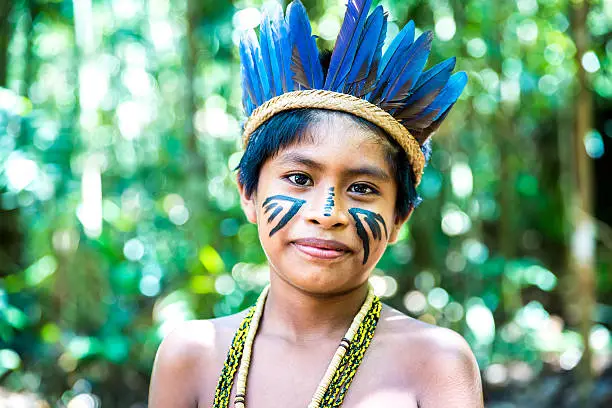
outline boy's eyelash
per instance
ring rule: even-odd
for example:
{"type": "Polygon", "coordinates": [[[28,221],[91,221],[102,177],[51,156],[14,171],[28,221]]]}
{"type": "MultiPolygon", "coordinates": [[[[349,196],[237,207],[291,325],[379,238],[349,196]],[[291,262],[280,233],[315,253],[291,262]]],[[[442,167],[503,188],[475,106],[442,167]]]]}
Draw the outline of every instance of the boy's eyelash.
{"type": "MultiPolygon", "coordinates": [[[[293,173],[285,176],[284,178],[288,180],[293,184],[300,187],[307,187],[307,185],[303,185],[293,182],[290,178],[294,176],[300,176],[305,177],[312,181],[311,177],[305,174],[301,173],[293,173]]],[[[354,186],[364,186],[372,191],[368,193],[356,193],[359,194],[373,194],[378,195],[380,194],[378,190],[368,184],[364,183],[356,183],[351,185],[351,187],[354,186]]]]}
{"type": "Polygon", "coordinates": [[[298,176],[305,177],[311,180],[312,179],[308,176],[302,173],[293,173],[283,177],[288,180],[293,184],[301,187],[305,187],[305,185],[302,185],[291,181],[291,177],[298,176]]]}
{"type": "Polygon", "coordinates": [[[373,187],[367,184],[363,183],[357,183],[350,186],[364,186],[370,189],[371,191],[371,193],[366,193],[369,194],[373,194],[378,195],[379,193],[379,191],[373,187]]]}

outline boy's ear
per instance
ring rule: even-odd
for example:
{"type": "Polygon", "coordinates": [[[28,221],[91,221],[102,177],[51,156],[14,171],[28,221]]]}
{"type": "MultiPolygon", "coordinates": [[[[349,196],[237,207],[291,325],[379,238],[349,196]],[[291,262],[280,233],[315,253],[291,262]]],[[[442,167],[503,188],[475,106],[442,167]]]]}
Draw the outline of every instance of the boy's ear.
{"type": "Polygon", "coordinates": [[[395,216],[395,221],[391,229],[391,231],[389,237],[388,243],[392,244],[396,242],[400,231],[402,227],[407,221],[409,219],[411,215],[414,210],[414,206],[411,206],[406,216],[400,218],[400,217],[395,216]]]}
{"type": "Polygon", "coordinates": [[[257,222],[257,212],[256,195],[254,192],[250,197],[246,195],[246,192],[244,186],[240,181],[238,173],[237,175],[237,183],[240,196],[241,206],[249,222],[256,224],[257,222]]]}

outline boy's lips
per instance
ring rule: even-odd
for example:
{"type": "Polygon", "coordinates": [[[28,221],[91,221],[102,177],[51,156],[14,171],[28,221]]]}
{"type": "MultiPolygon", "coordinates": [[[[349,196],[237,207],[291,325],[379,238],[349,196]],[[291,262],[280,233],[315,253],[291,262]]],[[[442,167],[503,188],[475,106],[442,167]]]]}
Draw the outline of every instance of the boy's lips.
{"type": "Polygon", "coordinates": [[[332,240],[326,240],[315,238],[305,238],[293,241],[292,244],[300,251],[306,254],[317,258],[326,259],[335,259],[340,257],[347,253],[352,252],[348,246],[338,241],[332,240]]]}

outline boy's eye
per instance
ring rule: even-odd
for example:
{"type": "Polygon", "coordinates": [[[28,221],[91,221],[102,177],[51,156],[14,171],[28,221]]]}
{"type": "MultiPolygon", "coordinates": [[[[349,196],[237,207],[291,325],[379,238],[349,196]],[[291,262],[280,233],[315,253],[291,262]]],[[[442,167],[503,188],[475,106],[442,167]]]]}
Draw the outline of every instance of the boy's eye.
{"type": "MultiPolygon", "coordinates": [[[[289,180],[293,184],[300,186],[307,186],[312,185],[311,178],[304,174],[299,173],[295,173],[284,177],[289,180]]],[[[372,194],[378,194],[377,190],[367,184],[361,183],[356,183],[350,186],[350,191],[363,195],[372,194]]]]}
{"type": "Polygon", "coordinates": [[[360,183],[359,183],[351,185],[353,186],[350,187],[353,188],[353,191],[360,194],[376,194],[379,192],[367,184],[360,183]]]}
{"type": "Polygon", "coordinates": [[[293,174],[286,177],[290,181],[295,184],[298,185],[302,186],[306,186],[306,184],[310,179],[309,177],[303,174],[296,173],[298,174],[293,174]]]}

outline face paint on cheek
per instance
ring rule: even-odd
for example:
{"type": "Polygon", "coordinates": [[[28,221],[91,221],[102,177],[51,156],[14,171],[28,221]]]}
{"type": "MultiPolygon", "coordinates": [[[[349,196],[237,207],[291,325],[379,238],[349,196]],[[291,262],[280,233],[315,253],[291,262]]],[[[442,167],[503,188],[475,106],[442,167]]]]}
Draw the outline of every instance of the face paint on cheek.
{"type": "Polygon", "coordinates": [[[264,209],[264,214],[266,214],[271,210],[273,210],[270,216],[268,217],[267,222],[270,223],[286,208],[282,204],[285,202],[291,203],[291,207],[289,209],[283,216],[269,234],[270,238],[275,233],[286,225],[296,214],[305,202],[305,200],[298,199],[283,195],[274,195],[265,199],[262,205],[264,209]]]}
{"type": "Polygon", "coordinates": [[[375,240],[380,240],[382,236],[380,226],[378,223],[382,224],[385,233],[385,237],[388,238],[388,236],[386,224],[383,218],[380,214],[367,210],[359,208],[352,208],[348,211],[355,220],[358,236],[362,241],[364,248],[364,257],[362,265],[366,263],[370,252],[370,237],[362,221],[359,217],[359,214],[365,215],[365,221],[368,225],[375,240]]]}
{"type": "Polygon", "coordinates": [[[328,191],[328,195],[326,203],[324,209],[324,216],[331,216],[331,212],[335,204],[334,202],[334,198],[335,194],[334,191],[334,187],[330,187],[328,191]]]}

